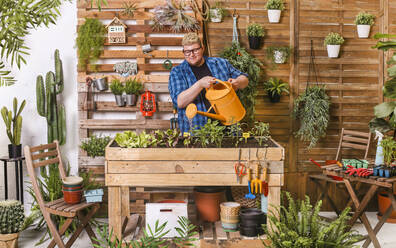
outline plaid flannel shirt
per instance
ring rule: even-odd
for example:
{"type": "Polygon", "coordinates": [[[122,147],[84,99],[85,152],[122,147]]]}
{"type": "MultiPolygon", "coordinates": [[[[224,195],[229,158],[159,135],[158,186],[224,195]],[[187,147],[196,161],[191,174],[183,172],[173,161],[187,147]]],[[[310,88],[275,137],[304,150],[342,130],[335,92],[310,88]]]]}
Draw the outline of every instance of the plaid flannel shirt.
{"type": "MultiPolygon", "coordinates": [[[[168,87],[172,100],[173,104],[177,109],[178,113],[178,125],[181,132],[189,132],[190,130],[188,119],[185,114],[185,108],[178,108],[177,105],[177,98],[180,93],[186,90],[192,86],[197,81],[195,76],[190,66],[185,59],[181,64],[177,66],[172,68],[170,75],[168,87]]],[[[226,81],[230,78],[236,78],[241,75],[247,76],[247,74],[243,73],[232,66],[226,59],[214,57],[204,57],[208,67],[212,74],[212,76],[223,81],[226,81]]],[[[192,125],[191,129],[194,129],[195,127],[199,128],[207,123],[207,117],[197,114],[192,121],[192,125]]],[[[197,107],[198,110],[206,112],[207,110],[202,98],[199,94],[193,102],[197,107]]]]}

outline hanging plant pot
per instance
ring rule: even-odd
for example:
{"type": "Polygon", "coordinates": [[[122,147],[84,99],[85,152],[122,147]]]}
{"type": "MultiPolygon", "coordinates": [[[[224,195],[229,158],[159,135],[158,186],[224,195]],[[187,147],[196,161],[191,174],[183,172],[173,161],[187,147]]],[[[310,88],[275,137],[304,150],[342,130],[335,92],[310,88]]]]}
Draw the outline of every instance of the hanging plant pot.
{"type": "Polygon", "coordinates": [[[369,25],[357,25],[357,30],[359,39],[360,38],[368,38],[369,36],[371,26],[369,25]]]}
{"type": "Polygon", "coordinates": [[[97,90],[102,91],[104,91],[108,89],[107,83],[107,79],[108,78],[105,77],[101,78],[93,80],[94,86],[95,86],[97,90]]]}
{"type": "Polygon", "coordinates": [[[261,44],[262,37],[250,36],[248,36],[249,44],[250,49],[259,49],[261,44]]]}
{"type": "Polygon", "coordinates": [[[129,106],[134,106],[136,105],[136,101],[137,99],[136,95],[132,94],[127,94],[126,97],[126,104],[129,106]]]}
{"type": "Polygon", "coordinates": [[[218,23],[222,22],[222,14],[220,9],[214,8],[216,9],[210,9],[210,18],[211,22],[218,23]]]}
{"type": "Polygon", "coordinates": [[[20,145],[16,145],[10,144],[8,146],[9,158],[18,158],[22,156],[21,150],[22,146],[20,143],[20,145]]]}
{"type": "Polygon", "coordinates": [[[287,57],[284,52],[276,50],[274,52],[274,62],[277,64],[284,64],[286,61],[287,57]]]}
{"type": "Polygon", "coordinates": [[[123,107],[124,105],[125,107],[125,103],[124,99],[122,95],[115,95],[115,98],[117,106],[123,107]]]}
{"type": "Polygon", "coordinates": [[[327,45],[327,50],[329,59],[330,58],[338,58],[340,49],[340,45],[327,45]]]}
{"type": "Polygon", "coordinates": [[[279,23],[281,14],[281,10],[275,9],[268,9],[268,18],[270,23],[279,23]]]}
{"type": "Polygon", "coordinates": [[[280,96],[281,98],[280,94],[276,93],[272,93],[271,91],[266,92],[268,93],[268,96],[270,100],[270,102],[275,103],[279,102],[280,100],[280,96]]]}

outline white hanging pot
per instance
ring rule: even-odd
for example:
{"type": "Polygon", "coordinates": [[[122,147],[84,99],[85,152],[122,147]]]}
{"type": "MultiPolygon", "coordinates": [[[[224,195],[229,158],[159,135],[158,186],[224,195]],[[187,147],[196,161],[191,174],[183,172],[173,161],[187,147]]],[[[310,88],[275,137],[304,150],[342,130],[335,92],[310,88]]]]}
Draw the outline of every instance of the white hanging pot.
{"type": "Polygon", "coordinates": [[[279,51],[275,50],[274,53],[274,62],[277,64],[282,64],[286,62],[286,57],[284,53],[284,52],[279,51]]]}
{"type": "Polygon", "coordinates": [[[268,18],[270,23],[279,23],[280,20],[281,10],[273,9],[268,9],[268,18]]]}
{"type": "Polygon", "coordinates": [[[220,11],[220,9],[210,9],[210,16],[211,22],[213,22],[218,23],[222,21],[222,15],[220,11]]]}
{"type": "Polygon", "coordinates": [[[357,30],[359,39],[360,38],[368,38],[369,36],[371,26],[369,25],[357,25],[357,30]]]}
{"type": "Polygon", "coordinates": [[[327,45],[327,50],[329,59],[330,58],[338,58],[339,53],[340,49],[340,45],[327,45]]]}

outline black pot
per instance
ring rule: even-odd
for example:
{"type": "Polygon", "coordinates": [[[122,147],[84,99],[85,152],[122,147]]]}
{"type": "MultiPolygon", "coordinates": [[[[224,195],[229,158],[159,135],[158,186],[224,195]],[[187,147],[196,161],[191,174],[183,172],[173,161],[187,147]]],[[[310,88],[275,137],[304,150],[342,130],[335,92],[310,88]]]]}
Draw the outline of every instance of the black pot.
{"type": "Polygon", "coordinates": [[[207,186],[196,186],[198,187],[194,187],[194,190],[198,192],[205,193],[214,193],[223,192],[225,189],[225,187],[207,186]]]}
{"type": "Polygon", "coordinates": [[[249,45],[250,49],[259,49],[261,45],[261,43],[262,37],[249,36],[248,39],[249,41],[249,45]]]}
{"type": "Polygon", "coordinates": [[[239,230],[241,235],[249,237],[257,237],[258,235],[262,235],[264,233],[264,229],[263,231],[262,226],[246,226],[240,225],[239,230]]]}
{"type": "Polygon", "coordinates": [[[267,94],[268,92],[268,96],[270,100],[270,102],[275,103],[279,102],[280,101],[280,97],[282,97],[277,93],[272,94],[272,92],[268,91],[267,94]]]}
{"type": "Polygon", "coordinates": [[[22,152],[21,151],[22,145],[17,145],[9,144],[8,146],[9,158],[18,158],[22,156],[22,152]]]}
{"type": "Polygon", "coordinates": [[[265,213],[258,209],[254,208],[249,208],[247,209],[242,209],[240,213],[240,221],[241,225],[250,227],[254,226],[255,227],[263,225],[261,224],[266,224],[266,217],[265,213]]]}

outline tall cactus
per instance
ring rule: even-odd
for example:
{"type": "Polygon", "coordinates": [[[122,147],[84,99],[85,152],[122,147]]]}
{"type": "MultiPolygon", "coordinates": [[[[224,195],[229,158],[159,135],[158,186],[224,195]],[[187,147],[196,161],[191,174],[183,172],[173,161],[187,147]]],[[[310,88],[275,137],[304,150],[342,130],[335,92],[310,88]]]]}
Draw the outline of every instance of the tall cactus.
{"type": "Polygon", "coordinates": [[[22,116],[20,115],[26,104],[26,100],[23,101],[18,111],[18,102],[16,97],[14,97],[13,102],[13,107],[14,115],[12,115],[12,111],[7,109],[7,107],[3,107],[1,110],[1,114],[6,126],[6,132],[8,137],[10,141],[13,145],[20,145],[21,136],[22,122],[22,116]]]}
{"type": "Polygon", "coordinates": [[[57,95],[62,93],[64,88],[63,72],[62,63],[59,55],[59,51],[57,48],[55,51],[55,74],[51,71],[47,72],[44,87],[44,81],[41,75],[37,76],[36,85],[37,109],[39,115],[45,117],[47,120],[47,139],[48,143],[58,140],[60,145],[65,144],[66,140],[66,125],[65,110],[64,105],[58,102],[57,95]]]}

